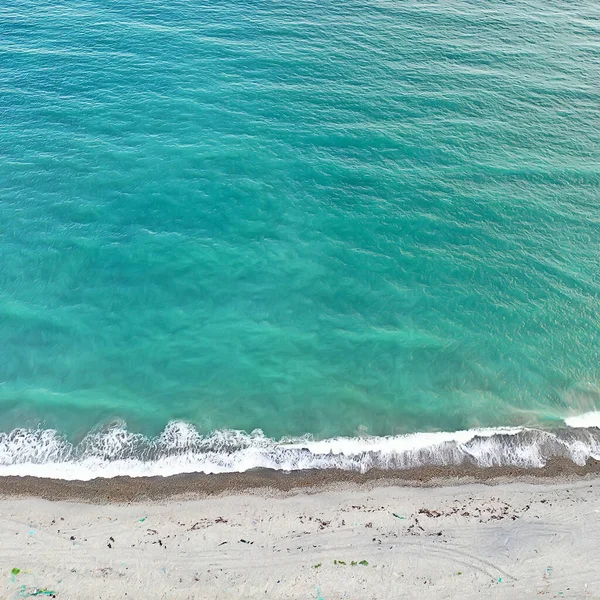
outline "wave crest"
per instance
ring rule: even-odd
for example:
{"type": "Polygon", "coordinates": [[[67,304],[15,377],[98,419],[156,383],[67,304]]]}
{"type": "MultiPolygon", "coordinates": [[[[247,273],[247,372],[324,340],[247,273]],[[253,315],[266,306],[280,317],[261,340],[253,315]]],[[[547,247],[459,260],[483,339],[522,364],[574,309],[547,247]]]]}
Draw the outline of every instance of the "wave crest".
{"type": "Polygon", "coordinates": [[[88,480],[98,477],[133,476],[165,476],[191,472],[212,473],[241,472],[256,468],[267,468],[287,471],[332,468],[365,472],[372,468],[401,469],[431,465],[442,466],[476,465],[482,467],[498,466],[541,467],[551,458],[562,457],[582,466],[590,458],[600,458],[600,429],[593,427],[566,427],[554,430],[514,428],[482,429],[455,432],[423,433],[383,437],[343,437],[317,441],[308,436],[277,441],[267,437],[259,429],[250,433],[225,429],[204,436],[192,425],[182,422],[170,422],[159,436],[151,437],[129,431],[122,422],[91,432],[79,444],[73,444],[53,429],[16,429],[8,433],[0,433],[0,476],[25,475],[71,480],[88,480]]]}

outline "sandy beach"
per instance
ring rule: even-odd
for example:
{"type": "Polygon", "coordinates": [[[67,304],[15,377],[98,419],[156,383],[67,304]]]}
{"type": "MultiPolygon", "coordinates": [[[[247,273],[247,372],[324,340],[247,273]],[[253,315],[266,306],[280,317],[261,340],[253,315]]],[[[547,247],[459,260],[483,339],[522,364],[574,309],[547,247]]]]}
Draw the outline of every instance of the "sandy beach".
{"type": "Polygon", "coordinates": [[[50,597],[87,600],[116,598],[189,599],[268,598],[318,600],[413,598],[600,598],[600,572],[594,564],[600,549],[600,479],[590,473],[569,480],[539,477],[510,482],[503,477],[475,483],[463,478],[458,485],[439,485],[440,481],[417,484],[373,477],[360,482],[345,479],[288,489],[247,485],[246,491],[223,490],[167,495],[168,479],[162,480],[162,492],[153,499],[113,501],[103,493],[112,486],[115,496],[143,488],[143,480],[89,482],[89,485],[21,479],[22,486],[37,484],[40,497],[24,496],[16,481],[3,481],[0,503],[2,598],[50,597]],[[95,486],[101,485],[102,492],[93,497],[82,492],[95,486]]]}

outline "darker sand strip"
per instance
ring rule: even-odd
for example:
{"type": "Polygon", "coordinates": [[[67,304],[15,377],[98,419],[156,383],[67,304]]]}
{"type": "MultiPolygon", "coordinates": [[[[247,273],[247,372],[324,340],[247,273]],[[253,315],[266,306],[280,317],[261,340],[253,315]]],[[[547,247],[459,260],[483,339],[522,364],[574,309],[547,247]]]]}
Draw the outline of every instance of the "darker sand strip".
{"type": "Polygon", "coordinates": [[[0,477],[0,496],[30,496],[53,500],[74,500],[96,503],[122,503],[166,499],[176,497],[203,497],[215,495],[247,493],[260,490],[262,494],[269,491],[276,495],[298,492],[319,492],[329,487],[347,484],[359,486],[438,486],[474,483],[494,484],[509,481],[545,482],[549,479],[570,481],[600,475],[600,461],[591,460],[584,466],[578,466],[566,459],[553,459],[544,468],[532,469],[509,467],[496,467],[482,468],[473,466],[445,467],[427,467],[394,471],[374,469],[364,474],[356,472],[331,469],[285,472],[266,469],[257,469],[242,473],[220,474],[184,474],[167,477],[130,477],[100,478],[88,481],[70,481],[30,477],[0,477]]]}

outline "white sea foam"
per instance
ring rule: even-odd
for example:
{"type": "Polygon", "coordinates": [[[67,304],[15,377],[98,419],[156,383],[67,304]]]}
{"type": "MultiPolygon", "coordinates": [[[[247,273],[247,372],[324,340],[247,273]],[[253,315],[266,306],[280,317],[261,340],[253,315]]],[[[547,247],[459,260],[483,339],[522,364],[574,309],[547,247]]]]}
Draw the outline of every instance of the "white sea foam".
{"type": "Polygon", "coordinates": [[[213,473],[241,472],[256,468],[267,468],[287,471],[334,468],[364,472],[372,468],[399,469],[430,465],[457,465],[542,467],[551,457],[565,457],[581,465],[589,458],[600,458],[600,431],[592,425],[598,422],[599,412],[594,418],[584,415],[567,419],[569,427],[553,430],[517,428],[478,429],[454,432],[421,433],[383,437],[343,437],[316,441],[309,436],[276,441],[265,436],[258,430],[251,433],[229,430],[203,435],[191,425],[181,422],[171,422],[159,436],[152,438],[128,431],[123,423],[89,433],[79,444],[73,444],[53,429],[16,429],[9,433],[0,433],[0,476],[23,475],[71,480],[87,480],[99,477],[132,476],[166,476],[190,472],[213,473]]]}
{"type": "Polygon", "coordinates": [[[565,422],[568,427],[581,428],[600,427],[600,411],[591,411],[580,415],[576,415],[569,417],[565,418],[565,422]]]}

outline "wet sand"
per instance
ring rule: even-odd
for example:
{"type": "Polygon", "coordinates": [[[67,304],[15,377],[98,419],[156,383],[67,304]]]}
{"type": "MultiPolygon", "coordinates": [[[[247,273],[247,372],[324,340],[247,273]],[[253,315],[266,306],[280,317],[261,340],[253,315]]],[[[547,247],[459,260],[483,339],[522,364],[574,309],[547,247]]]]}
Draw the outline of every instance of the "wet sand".
{"type": "Polygon", "coordinates": [[[357,472],[332,469],[294,471],[289,473],[266,469],[258,469],[241,473],[215,474],[208,475],[199,473],[185,474],[168,477],[118,477],[106,479],[101,478],[88,481],[70,481],[30,477],[0,477],[0,496],[14,496],[37,497],[50,500],[76,500],[95,503],[118,502],[124,503],[181,497],[195,498],[241,492],[278,495],[301,492],[316,493],[334,486],[347,485],[353,488],[364,488],[396,486],[431,486],[435,487],[471,483],[485,483],[491,485],[513,481],[538,482],[553,480],[565,482],[600,476],[600,461],[589,460],[585,466],[578,466],[568,459],[552,459],[542,468],[493,467],[485,468],[471,466],[449,467],[426,467],[394,471],[374,469],[363,474],[357,472]]]}

